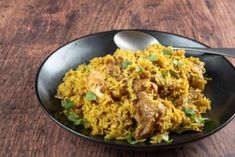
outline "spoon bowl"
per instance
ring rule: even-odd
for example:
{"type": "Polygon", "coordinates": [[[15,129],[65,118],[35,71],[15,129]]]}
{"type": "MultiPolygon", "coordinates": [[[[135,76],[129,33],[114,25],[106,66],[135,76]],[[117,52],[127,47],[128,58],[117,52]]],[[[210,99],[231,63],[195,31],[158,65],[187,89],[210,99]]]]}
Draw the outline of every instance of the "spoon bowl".
{"type": "Polygon", "coordinates": [[[138,31],[120,31],[122,32],[118,32],[114,37],[114,41],[117,46],[122,49],[127,50],[137,51],[138,50],[142,50],[148,46],[152,44],[160,44],[160,43],[157,39],[150,35],[146,33],[138,31]]]}

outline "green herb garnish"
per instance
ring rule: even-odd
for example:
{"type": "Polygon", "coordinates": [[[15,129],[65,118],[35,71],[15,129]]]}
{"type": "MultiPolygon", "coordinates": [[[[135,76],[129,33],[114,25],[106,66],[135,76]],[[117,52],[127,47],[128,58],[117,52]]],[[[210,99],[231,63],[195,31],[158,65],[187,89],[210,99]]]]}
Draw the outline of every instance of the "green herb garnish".
{"type": "Polygon", "coordinates": [[[133,137],[131,133],[132,132],[129,132],[126,138],[129,144],[134,144],[138,143],[133,137]]]}
{"type": "Polygon", "coordinates": [[[130,65],[133,63],[129,61],[123,61],[121,65],[123,69],[125,69],[130,65]]]}
{"type": "Polygon", "coordinates": [[[183,108],[182,112],[183,111],[187,116],[190,116],[195,115],[195,111],[189,108],[183,108]]]}
{"type": "Polygon", "coordinates": [[[66,99],[62,101],[61,102],[62,107],[64,107],[66,109],[72,108],[74,105],[72,101],[68,99],[66,99]]]}
{"type": "Polygon", "coordinates": [[[204,74],[204,79],[208,81],[211,80],[213,79],[207,75],[209,74],[205,73],[204,74]]]}
{"type": "Polygon", "coordinates": [[[205,122],[204,127],[205,130],[209,131],[213,130],[213,123],[209,118],[209,120],[205,122]]]}
{"type": "Polygon", "coordinates": [[[84,123],[84,119],[75,119],[77,120],[73,121],[73,124],[76,125],[80,125],[84,123]]]}
{"type": "Polygon", "coordinates": [[[205,123],[210,121],[210,119],[206,117],[197,117],[196,115],[193,115],[190,117],[194,122],[199,123],[205,124],[205,123]]]}
{"type": "Polygon", "coordinates": [[[206,123],[211,121],[212,120],[206,117],[203,117],[199,118],[199,120],[200,122],[205,124],[206,123]]]}
{"type": "Polygon", "coordinates": [[[180,60],[174,59],[173,60],[173,64],[177,66],[183,66],[184,64],[184,62],[180,60]]]}
{"type": "Polygon", "coordinates": [[[204,77],[204,79],[208,81],[212,80],[212,78],[210,77],[204,77]]]}
{"type": "Polygon", "coordinates": [[[173,139],[169,139],[169,135],[165,134],[164,135],[163,133],[162,138],[166,143],[172,143],[173,141],[173,139]]]}
{"type": "Polygon", "coordinates": [[[193,122],[205,124],[206,122],[210,121],[210,119],[205,117],[198,117],[195,112],[194,110],[187,108],[183,108],[183,111],[186,115],[190,117],[193,122]]]}
{"type": "Polygon", "coordinates": [[[92,92],[90,91],[86,94],[85,99],[89,101],[96,100],[97,98],[97,96],[92,92]]]}
{"type": "MultiPolygon", "coordinates": [[[[210,124],[211,120],[210,119],[205,117],[206,118],[202,117],[199,117],[199,118],[195,115],[193,115],[189,117],[194,121],[194,122],[204,124],[205,128],[206,129],[207,129],[209,125],[207,124],[210,124]]],[[[184,128],[180,127],[178,128],[174,131],[178,134],[180,134],[186,131],[192,131],[192,129],[190,128],[184,128]]]]}
{"type": "Polygon", "coordinates": [[[79,125],[83,124],[84,120],[85,119],[80,118],[75,112],[69,112],[68,117],[69,120],[73,122],[74,125],[79,125]]]}
{"type": "Polygon", "coordinates": [[[159,59],[157,55],[153,54],[151,54],[148,58],[149,60],[153,62],[158,61],[158,59],[159,59]]]}
{"type": "Polygon", "coordinates": [[[164,49],[163,52],[163,54],[167,56],[171,55],[172,51],[170,50],[164,49]]]}
{"type": "Polygon", "coordinates": [[[78,118],[80,117],[74,112],[69,112],[68,118],[70,121],[74,121],[78,118]]]}

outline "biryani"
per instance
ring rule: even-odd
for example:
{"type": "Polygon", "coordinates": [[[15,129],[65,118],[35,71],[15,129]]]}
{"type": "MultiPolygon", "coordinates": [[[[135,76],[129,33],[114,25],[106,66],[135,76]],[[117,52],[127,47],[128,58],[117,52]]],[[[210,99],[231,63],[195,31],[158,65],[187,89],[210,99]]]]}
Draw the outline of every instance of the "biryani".
{"type": "Polygon", "coordinates": [[[64,109],[63,114],[75,125],[81,125],[90,130],[92,135],[100,135],[107,139],[127,140],[131,144],[147,141],[153,143],[172,142],[169,133],[181,133],[185,131],[194,131],[199,132],[203,131],[205,123],[209,119],[201,116],[210,109],[210,100],[204,96],[203,91],[208,80],[204,77],[205,72],[204,63],[195,57],[185,57],[185,50],[175,50],[171,47],[166,47],[159,44],[155,44],[148,47],[142,51],[130,51],[118,49],[111,55],[108,55],[91,59],[89,63],[80,65],[75,69],[69,70],[65,75],[62,82],[58,87],[56,97],[61,99],[61,104],[64,109]]]}

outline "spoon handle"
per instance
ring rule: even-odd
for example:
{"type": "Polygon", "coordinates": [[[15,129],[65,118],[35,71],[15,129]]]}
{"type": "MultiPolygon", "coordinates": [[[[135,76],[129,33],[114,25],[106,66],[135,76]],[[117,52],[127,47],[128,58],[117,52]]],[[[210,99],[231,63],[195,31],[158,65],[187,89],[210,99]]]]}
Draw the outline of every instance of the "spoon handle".
{"type": "Polygon", "coordinates": [[[173,49],[184,49],[190,51],[202,52],[206,53],[215,54],[226,56],[233,57],[235,57],[235,48],[202,48],[186,47],[173,47],[173,49]]]}

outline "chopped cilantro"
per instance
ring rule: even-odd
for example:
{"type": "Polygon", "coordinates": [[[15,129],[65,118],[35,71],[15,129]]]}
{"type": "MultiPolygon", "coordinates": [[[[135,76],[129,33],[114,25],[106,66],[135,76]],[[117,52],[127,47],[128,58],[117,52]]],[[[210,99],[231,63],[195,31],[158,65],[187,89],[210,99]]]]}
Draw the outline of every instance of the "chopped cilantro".
{"type": "Polygon", "coordinates": [[[125,60],[127,61],[123,61],[121,65],[123,69],[126,69],[130,64],[131,66],[132,62],[125,60]]]}
{"type": "Polygon", "coordinates": [[[173,139],[169,139],[169,135],[168,134],[164,134],[163,133],[162,138],[166,143],[172,143],[173,141],[173,139]]]}
{"type": "Polygon", "coordinates": [[[204,79],[208,81],[212,80],[212,78],[210,77],[204,77],[204,79]]]}
{"type": "Polygon", "coordinates": [[[80,118],[75,112],[69,112],[68,117],[69,120],[73,122],[74,125],[78,125],[83,124],[84,120],[85,119],[80,118]]]}
{"type": "Polygon", "coordinates": [[[129,132],[126,138],[129,144],[134,144],[138,143],[133,137],[131,133],[129,132]]]}
{"type": "Polygon", "coordinates": [[[74,121],[78,118],[80,117],[74,112],[69,112],[68,117],[68,118],[70,121],[74,121]]]}
{"type": "Polygon", "coordinates": [[[183,111],[187,116],[190,116],[195,115],[195,111],[189,108],[183,108],[182,112],[183,111]]]}
{"type": "Polygon", "coordinates": [[[90,91],[86,94],[85,99],[89,101],[96,100],[97,98],[97,96],[92,92],[90,91]]]}
{"type": "Polygon", "coordinates": [[[157,55],[153,54],[152,54],[150,55],[149,55],[148,59],[153,62],[158,61],[158,59],[159,59],[157,55]]]}
{"type": "Polygon", "coordinates": [[[198,119],[200,120],[200,122],[205,124],[206,123],[211,121],[212,120],[206,117],[202,117],[198,119]]]}
{"type": "Polygon", "coordinates": [[[75,121],[73,121],[73,124],[76,125],[80,125],[84,123],[84,119],[75,119],[75,121]]]}
{"type": "Polygon", "coordinates": [[[205,117],[197,117],[196,115],[192,115],[191,118],[194,122],[199,123],[205,124],[206,122],[210,121],[210,119],[205,117]]]}
{"type": "Polygon", "coordinates": [[[207,75],[209,74],[205,73],[203,75],[205,80],[209,81],[213,79],[207,75]]]}
{"type": "Polygon", "coordinates": [[[210,119],[205,117],[198,117],[195,112],[194,110],[187,108],[183,108],[183,111],[186,115],[190,117],[193,122],[205,124],[206,122],[210,121],[210,119]]]}
{"type": "Polygon", "coordinates": [[[167,56],[171,55],[172,51],[167,49],[164,49],[163,52],[163,54],[167,56]]]}
{"type": "Polygon", "coordinates": [[[66,99],[62,101],[61,102],[62,107],[65,107],[63,108],[68,109],[74,106],[73,102],[71,100],[67,99],[66,99]]]}
{"type": "Polygon", "coordinates": [[[205,120],[204,129],[208,131],[214,130],[213,129],[213,122],[210,120],[206,121],[205,120]]]}
{"type": "Polygon", "coordinates": [[[208,81],[211,80],[213,79],[207,75],[209,74],[205,73],[204,74],[204,79],[208,81]]]}
{"type": "Polygon", "coordinates": [[[184,64],[184,62],[180,60],[174,59],[173,60],[173,64],[177,66],[183,66],[184,64]]]}
{"type": "MultiPolygon", "coordinates": [[[[210,119],[205,117],[206,118],[202,117],[197,117],[195,114],[191,116],[190,117],[194,122],[204,124],[205,125],[205,129],[207,129],[210,124],[211,120],[210,119]]],[[[178,128],[174,131],[178,134],[180,134],[186,131],[189,131],[193,129],[189,128],[186,128],[180,127],[178,128]]]]}

